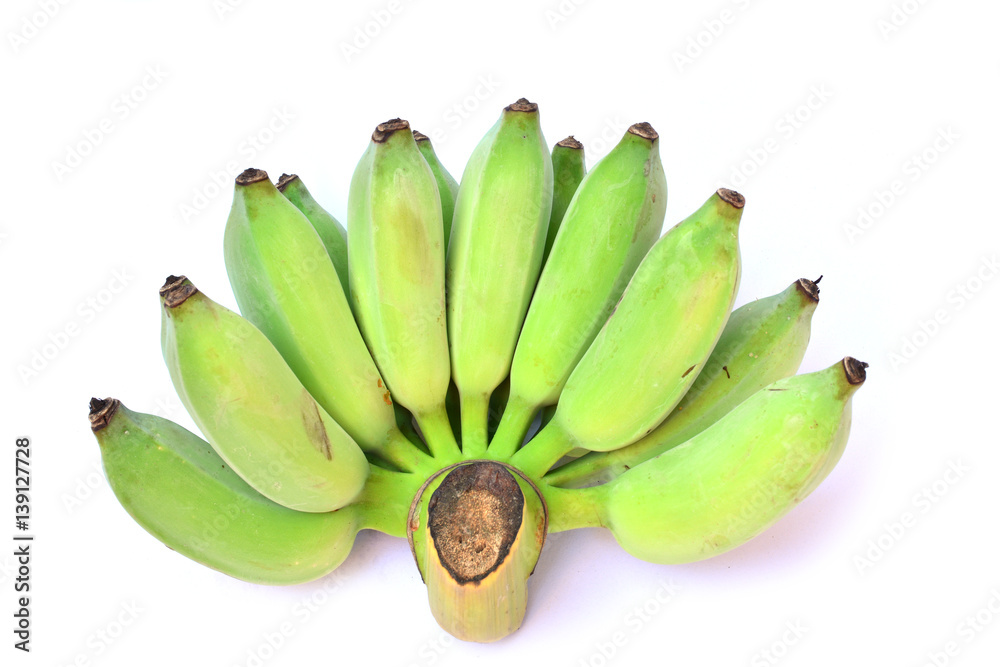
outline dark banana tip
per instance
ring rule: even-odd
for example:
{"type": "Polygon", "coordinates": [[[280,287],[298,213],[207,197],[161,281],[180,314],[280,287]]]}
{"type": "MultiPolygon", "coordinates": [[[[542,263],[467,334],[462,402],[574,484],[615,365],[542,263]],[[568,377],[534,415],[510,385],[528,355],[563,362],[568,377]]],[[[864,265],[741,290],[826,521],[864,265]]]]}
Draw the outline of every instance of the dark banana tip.
{"type": "Polygon", "coordinates": [[[870,364],[858,360],[849,356],[844,358],[842,362],[846,377],[849,383],[853,385],[859,385],[864,383],[866,379],[866,370],[870,364]]]}
{"type": "Polygon", "coordinates": [[[798,289],[814,302],[819,302],[820,289],[818,288],[818,284],[822,277],[822,276],[814,281],[804,278],[800,278],[796,283],[798,289]]]}
{"type": "Polygon", "coordinates": [[[629,127],[628,132],[641,138],[651,141],[658,139],[658,134],[652,126],[647,122],[640,122],[629,127]]]}
{"type": "Polygon", "coordinates": [[[421,132],[414,130],[413,135],[414,139],[418,142],[425,141],[429,141],[429,137],[421,132]]]}
{"type": "Polygon", "coordinates": [[[576,150],[581,150],[584,148],[583,144],[579,141],[575,139],[572,135],[556,143],[557,146],[576,150]]]}
{"type": "Polygon", "coordinates": [[[725,188],[719,188],[717,191],[718,196],[725,202],[738,209],[742,209],[745,204],[745,200],[744,196],[737,192],[737,191],[725,188]]]}
{"type": "Polygon", "coordinates": [[[408,121],[399,118],[395,118],[379,124],[376,128],[372,135],[372,141],[379,143],[384,143],[393,134],[398,131],[411,129],[408,121]]]}
{"type": "Polygon", "coordinates": [[[159,290],[159,294],[165,306],[172,308],[176,307],[184,303],[189,297],[198,292],[197,288],[184,276],[179,276],[169,275],[164,284],[159,290]]]}
{"type": "Polygon", "coordinates": [[[515,112],[534,113],[538,111],[538,105],[522,97],[504,109],[506,111],[515,112]]]}
{"type": "Polygon", "coordinates": [[[110,422],[120,405],[120,400],[113,398],[100,399],[95,397],[90,400],[89,420],[91,425],[92,431],[96,432],[106,427],[110,422]]]}
{"type": "Polygon", "coordinates": [[[248,168],[236,177],[235,182],[237,186],[246,186],[260,181],[269,180],[267,173],[263,170],[254,168],[248,168]]]}
{"type": "Polygon", "coordinates": [[[279,191],[283,192],[286,187],[291,183],[299,179],[298,175],[294,174],[290,174],[282,173],[276,185],[276,187],[279,191]]]}

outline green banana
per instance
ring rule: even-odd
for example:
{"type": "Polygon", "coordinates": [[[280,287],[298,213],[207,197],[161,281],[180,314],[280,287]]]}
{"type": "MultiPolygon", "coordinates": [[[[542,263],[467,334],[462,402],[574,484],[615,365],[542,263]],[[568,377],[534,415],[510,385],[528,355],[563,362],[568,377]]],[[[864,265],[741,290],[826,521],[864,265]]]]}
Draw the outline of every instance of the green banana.
{"type": "Polygon", "coordinates": [[[414,130],[413,135],[418,148],[431,169],[436,181],[441,201],[443,229],[443,236],[446,250],[450,239],[455,205],[459,188],[459,184],[443,165],[437,156],[429,137],[414,130]]]}
{"type": "Polygon", "coordinates": [[[278,585],[301,583],[321,577],[339,566],[345,560],[364,521],[353,505],[334,512],[316,513],[297,512],[272,502],[253,489],[220,458],[205,441],[169,420],[129,410],[116,399],[91,399],[90,423],[100,446],[104,469],[110,486],[127,512],[146,530],[177,553],[236,578],[255,583],[278,585]]]}
{"type": "MultiPolygon", "coordinates": [[[[727,321],[739,283],[740,265],[737,233],[745,198],[732,190],[720,189],[697,211],[666,233],[651,249],[634,274],[617,306],[566,382],[550,424],[509,460],[530,475],[543,475],[564,454],[576,447],[599,452],[619,448],[638,440],[659,424],[681,399],[706,362],[727,321]]],[[[558,239],[553,254],[560,251],[558,239]]]]}
{"type": "Polygon", "coordinates": [[[538,106],[522,98],[504,109],[499,120],[478,144],[464,170],[457,200],[447,263],[448,319],[453,378],[460,392],[463,454],[468,458],[479,458],[486,452],[490,394],[508,374],[517,338],[540,270],[552,200],[553,176],[550,155],[540,128],[538,106]]]}
{"type": "Polygon", "coordinates": [[[450,378],[450,366],[445,307],[445,259],[441,202],[433,173],[417,147],[407,120],[394,119],[378,125],[355,171],[350,185],[348,213],[350,291],[357,321],[377,365],[394,398],[413,414],[434,456],[457,456],[459,451],[446,414],[445,400],[450,378]]]}
{"type": "Polygon", "coordinates": [[[634,466],[686,441],[717,421],[732,409],[770,383],[794,374],[803,360],[810,335],[810,323],[819,300],[818,282],[802,278],[777,295],[748,303],[733,312],[715,348],[695,382],[666,420],[645,437],[623,448],[606,452],[593,452],[551,471],[543,480],[555,486],[582,486],[611,480],[634,466]]]}
{"type": "MultiPolygon", "coordinates": [[[[429,461],[397,428],[391,396],[364,342],[334,268],[319,237],[304,215],[274,187],[264,171],[250,168],[237,177],[232,208],[225,228],[224,247],[226,268],[241,313],[267,336],[312,396],[363,449],[405,470],[416,469],[429,461]]],[[[298,179],[285,179],[285,191],[309,197],[298,179]]]]}
{"type": "Polygon", "coordinates": [[[175,388],[187,410],[217,452],[231,468],[260,493],[279,504],[305,512],[330,512],[347,504],[359,494],[369,474],[369,465],[358,445],[312,397],[267,338],[248,321],[210,300],[185,278],[170,276],[160,291],[162,306],[161,348],[175,388]]]}
{"type": "Polygon", "coordinates": [[[685,443],[639,465],[605,485],[583,489],[561,491],[549,509],[561,529],[578,525],[602,525],[609,528],[621,546],[632,555],[654,563],[684,563],[708,558],[737,547],[765,530],[814,490],[840,459],[851,427],[851,397],[865,380],[867,364],[848,357],[823,371],[782,379],[759,391],[706,430],[685,443]]]}
{"type": "Polygon", "coordinates": [[[571,136],[556,143],[550,154],[553,166],[553,200],[543,259],[543,265],[549,255],[564,216],[576,191],[586,174],[585,156],[583,144],[571,136]]]}
{"type": "Polygon", "coordinates": [[[277,190],[289,200],[298,210],[302,212],[318,234],[336,271],[345,294],[349,291],[347,232],[341,223],[317,203],[298,175],[282,173],[276,185],[277,190]]]}
{"type": "Polygon", "coordinates": [[[660,236],[666,208],[667,186],[659,155],[658,135],[647,122],[632,125],[615,148],[583,179],[564,217],[553,250],[540,276],[517,343],[511,368],[510,399],[490,448],[490,456],[505,460],[520,446],[538,408],[556,403],[569,376],[605,322],[640,262],[660,236]]]}

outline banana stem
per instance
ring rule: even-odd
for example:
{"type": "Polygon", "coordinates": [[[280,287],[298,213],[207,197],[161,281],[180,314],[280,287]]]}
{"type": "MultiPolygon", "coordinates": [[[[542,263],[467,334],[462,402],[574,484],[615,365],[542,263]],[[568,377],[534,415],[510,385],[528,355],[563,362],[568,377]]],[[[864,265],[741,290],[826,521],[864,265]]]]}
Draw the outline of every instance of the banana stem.
{"type": "Polygon", "coordinates": [[[582,489],[561,489],[543,484],[539,486],[547,506],[550,533],[559,532],[579,528],[603,526],[602,509],[605,503],[606,487],[599,486],[582,489]]]}
{"type": "Polygon", "coordinates": [[[565,487],[578,486],[592,482],[604,482],[618,475],[608,473],[618,464],[617,459],[607,453],[590,452],[575,460],[548,472],[543,478],[544,483],[557,487],[565,487]]]}
{"type": "Polygon", "coordinates": [[[510,458],[510,464],[523,472],[530,477],[539,478],[554,466],[557,461],[573,449],[575,444],[558,426],[558,422],[552,422],[510,458]]]}
{"type": "Polygon", "coordinates": [[[415,414],[415,418],[432,456],[439,465],[459,460],[462,455],[452,430],[445,406],[443,402],[439,406],[430,412],[423,414],[415,414]]]}
{"type": "Polygon", "coordinates": [[[487,451],[488,432],[489,394],[477,394],[469,395],[462,392],[460,400],[460,411],[462,434],[462,451],[464,458],[471,459],[483,458],[487,451]]]}
{"type": "Polygon", "coordinates": [[[372,466],[370,475],[361,493],[350,507],[356,509],[360,516],[360,528],[380,531],[393,537],[405,537],[407,517],[411,502],[425,479],[425,475],[395,472],[372,466]]]}
{"type": "Polygon", "coordinates": [[[419,472],[429,474],[440,467],[433,458],[408,439],[398,428],[394,428],[388,435],[383,445],[377,452],[382,457],[403,471],[408,472],[419,472]]]}
{"type": "Polygon", "coordinates": [[[534,417],[537,406],[530,405],[520,396],[511,395],[502,416],[500,423],[488,449],[489,457],[498,460],[507,460],[516,452],[521,445],[534,417]]]}

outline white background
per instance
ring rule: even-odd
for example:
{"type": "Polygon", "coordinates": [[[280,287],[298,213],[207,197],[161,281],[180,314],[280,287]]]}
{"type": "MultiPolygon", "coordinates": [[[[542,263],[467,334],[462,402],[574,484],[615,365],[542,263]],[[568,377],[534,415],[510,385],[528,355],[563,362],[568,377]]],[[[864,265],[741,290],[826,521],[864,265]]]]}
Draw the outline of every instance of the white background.
{"type": "MultiPolygon", "coordinates": [[[[380,0],[351,4],[256,0],[183,3],[9,0],[0,19],[3,96],[0,258],[5,288],[2,441],[12,451],[16,435],[33,439],[33,653],[11,649],[13,548],[0,548],[3,654],[22,664],[166,665],[459,664],[516,660],[576,666],[613,664],[756,665],[930,664],[985,665],[1000,652],[1000,550],[997,538],[997,251],[997,4],[984,2],[731,0],[680,4],[597,0],[492,3],[380,0]],[[127,516],[104,481],[86,416],[89,396],[117,396],[135,410],[159,413],[194,428],[174,394],[160,355],[157,289],[169,273],[186,273],[212,298],[235,308],[222,260],[222,237],[234,175],[247,166],[299,173],[320,202],[344,220],[349,177],[376,123],[400,115],[431,136],[453,175],[504,106],[522,95],[539,103],[549,145],[571,133],[584,142],[591,166],[634,121],[650,121],[659,132],[669,186],[668,227],[690,213],[719,186],[735,187],[748,197],[741,233],[744,271],[739,303],[775,293],[799,277],[825,276],[804,371],[818,370],[849,354],[871,363],[868,384],[855,396],[854,431],[841,463],[822,486],[778,524],[745,546],[701,564],[662,567],[632,559],[601,529],[553,536],[531,580],[528,617],[518,633],[489,647],[449,641],[432,619],[405,541],[365,532],[341,569],[321,582],[282,589],[243,584],[168,551],[127,516]]],[[[3,494],[2,515],[13,514],[13,492],[3,494]]],[[[12,489],[9,459],[1,489],[12,489]]]]}

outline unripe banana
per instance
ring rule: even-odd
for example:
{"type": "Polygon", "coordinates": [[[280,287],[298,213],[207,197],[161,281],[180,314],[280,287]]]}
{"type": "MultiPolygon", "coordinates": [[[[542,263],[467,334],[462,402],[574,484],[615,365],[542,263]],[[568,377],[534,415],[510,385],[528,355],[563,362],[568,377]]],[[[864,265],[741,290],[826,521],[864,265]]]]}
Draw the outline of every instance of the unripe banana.
{"type": "Polygon", "coordinates": [[[432,612],[441,627],[454,636],[467,641],[490,642],[506,637],[520,626],[526,612],[527,590],[526,583],[535,566],[547,533],[547,515],[545,505],[535,485],[517,471],[497,462],[480,460],[456,464],[440,471],[426,482],[416,496],[407,521],[407,533],[415,560],[427,587],[432,612]]]}
{"type": "Polygon", "coordinates": [[[341,223],[317,203],[298,175],[281,174],[276,187],[297,209],[303,213],[318,234],[336,271],[345,294],[349,291],[347,240],[346,230],[341,223]]]}
{"type": "Polygon", "coordinates": [[[550,155],[540,128],[537,105],[522,98],[504,109],[499,120],[478,144],[464,170],[457,200],[451,241],[448,253],[448,320],[453,377],[461,396],[463,454],[469,458],[481,457],[486,451],[489,401],[491,393],[507,376],[520,329],[540,270],[552,200],[553,177],[550,155]]]}
{"type": "Polygon", "coordinates": [[[242,314],[266,335],[312,396],[365,451],[381,457],[407,471],[429,461],[400,432],[396,425],[391,396],[362,338],[336,272],[316,232],[292,201],[312,201],[298,178],[285,178],[285,191],[294,197],[287,200],[272,184],[263,170],[248,169],[236,178],[234,198],[224,237],[226,269],[242,314]]]}
{"type": "Polygon", "coordinates": [[[220,458],[206,441],[167,419],[128,410],[117,399],[91,399],[90,421],[101,450],[104,469],[110,486],[127,512],[146,530],[174,551],[225,574],[254,583],[280,585],[301,583],[321,577],[338,567],[347,556],[363,521],[353,505],[334,512],[318,513],[297,512],[272,502],[253,489],[220,458]]]}
{"type": "Polygon", "coordinates": [[[248,321],[210,300],[185,278],[170,276],[160,291],[162,306],[162,351],[175,387],[186,409],[217,452],[231,468],[260,493],[283,506],[307,512],[330,512],[349,503],[359,494],[369,474],[369,465],[358,445],[312,397],[265,336],[248,321]]]}
{"type": "MultiPolygon", "coordinates": [[[[598,523],[610,529],[621,546],[632,555],[649,562],[674,564],[706,559],[739,546],[768,528],[814,490],[835,466],[845,447],[851,423],[851,397],[866,379],[865,364],[849,357],[822,371],[779,380],[752,396],[716,423],[687,442],[633,468],[605,485],[561,493],[586,495],[599,514],[598,523]]],[[[592,514],[584,520],[594,524],[592,514]]]]}
{"type": "MultiPolygon", "coordinates": [[[[511,463],[531,475],[543,475],[562,455],[576,447],[594,451],[605,451],[625,446],[648,434],[678,403],[703,367],[728,319],[739,283],[740,265],[737,232],[745,199],[734,191],[721,189],[694,213],[669,231],[653,246],[636,271],[616,308],[568,379],[550,424],[512,458],[511,463]]],[[[560,251],[558,238],[554,254],[560,251]]]]}
{"type": "Polygon", "coordinates": [[[556,144],[552,149],[551,158],[553,165],[553,200],[543,259],[543,265],[549,255],[562,220],[578,187],[586,175],[585,157],[583,144],[570,135],[556,144]]]}
{"type": "Polygon", "coordinates": [[[794,374],[803,360],[810,335],[810,323],[819,300],[818,282],[802,278],[777,295],[747,303],[733,312],[715,348],[695,382],[666,420],[645,437],[621,449],[590,453],[547,474],[543,480],[552,485],[574,487],[609,481],[635,466],[695,436],[759,390],[771,383],[794,374]]]}
{"type": "Polygon", "coordinates": [[[459,184],[445,168],[438,158],[429,138],[420,132],[414,131],[413,135],[418,148],[430,167],[436,181],[441,201],[443,229],[443,236],[446,249],[449,242],[453,220],[455,204],[459,188],[459,184]]]}
{"type": "Polygon", "coordinates": [[[632,125],[615,148],[583,179],[564,217],[559,234],[538,281],[517,345],[510,373],[510,398],[497,433],[490,445],[490,456],[506,460],[519,447],[538,408],[556,403],[571,373],[602,327],[642,259],[660,236],[666,208],[667,186],[659,155],[658,135],[647,122],[632,125]]]}
{"type": "Polygon", "coordinates": [[[353,175],[350,188],[348,222],[351,296],[358,323],[375,361],[395,400],[412,412],[435,456],[446,452],[457,456],[458,448],[446,414],[445,399],[450,379],[450,367],[445,307],[444,274],[445,257],[441,202],[433,173],[417,147],[407,121],[396,119],[378,125],[353,175]]]}

